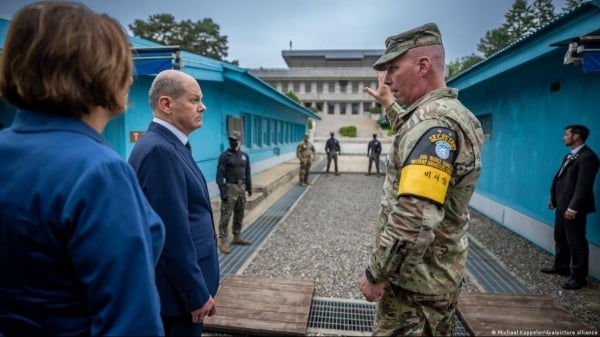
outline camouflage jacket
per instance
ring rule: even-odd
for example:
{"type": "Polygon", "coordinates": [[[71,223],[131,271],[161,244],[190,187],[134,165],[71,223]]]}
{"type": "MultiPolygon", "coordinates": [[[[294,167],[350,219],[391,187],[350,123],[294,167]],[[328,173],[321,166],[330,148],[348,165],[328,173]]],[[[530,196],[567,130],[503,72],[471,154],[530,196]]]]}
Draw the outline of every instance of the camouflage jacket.
{"type": "MultiPolygon", "coordinates": [[[[457,100],[457,90],[450,88],[442,88],[430,92],[405,110],[396,103],[385,109],[395,133],[387,165],[380,213],[377,220],[376,248],[368,264],[376,282],[388,281],[407,290],[422,294],[439,295],[454,291],[462,282],[468,247],[467,232],[469,218],[468,205],[481,172],[481,150],[483,142],[483,133],[479,120],[457,100]],[[438,203],[418,196],[401,194],[399,190],[400,179],[412,150],[425,133],[437,129],[449,130],[456,138],[455,162],[448,167],[447,189],[444,200],[438,203]]],[[[417,181],[421,184],[425,178],[419,177],[417,181]]],[[[418,187],[427,191],[428,185],[418,187]]]]}
{"type": "Polygon", "coordinates": [[[302,162],[312,161],[312,159],[316,154],[316,152],[313,144],[309,142],[305,143],[304,141],[297,145],[296,154],[297,158],[302,162]]]}

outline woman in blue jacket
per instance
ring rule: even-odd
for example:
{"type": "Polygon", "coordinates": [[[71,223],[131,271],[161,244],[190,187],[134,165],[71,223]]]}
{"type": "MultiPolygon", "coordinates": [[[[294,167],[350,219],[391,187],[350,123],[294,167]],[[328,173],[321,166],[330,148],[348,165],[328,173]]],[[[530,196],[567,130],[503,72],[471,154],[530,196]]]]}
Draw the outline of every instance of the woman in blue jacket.
{"type": "Polygon", "coordinates": [[[130,48],[122,27],[112,17],[96,14],[80,3],[33,3],[21,9],[12,20],[0,59],[0,96],[19,109],[11,126],[0,131],[0,294],[0,335],[141,335],[150,336],[164,334],[159,312],[160,304],[155,284],[154,267],[164,242],[164,226],[144,197],[131,167],[111,149],[101,133],[111,117],[125,112],[128,92],[132,79],[132,64],[130,48]]]}

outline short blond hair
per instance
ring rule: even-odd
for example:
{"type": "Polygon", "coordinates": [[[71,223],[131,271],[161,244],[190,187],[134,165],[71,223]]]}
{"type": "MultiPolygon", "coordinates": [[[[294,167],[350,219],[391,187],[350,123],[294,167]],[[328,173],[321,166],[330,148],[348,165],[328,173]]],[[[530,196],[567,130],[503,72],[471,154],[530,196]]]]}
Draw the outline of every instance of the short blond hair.
{"type": "Polygon", "coordinates": [[[0,58],[0,95],[4,100],[18,108],[58,115],[78,117],[89,113],[92,107],[101,106],[115,113],[125,111],[127,104],[127,98],[124,94],[131,82],[133,67],[130,46],[123,27],[114,19],[104,14],[97,14],[83,4],[64,2],[49,2],[32,3],[18,11],[11,22],[0,58]]]}

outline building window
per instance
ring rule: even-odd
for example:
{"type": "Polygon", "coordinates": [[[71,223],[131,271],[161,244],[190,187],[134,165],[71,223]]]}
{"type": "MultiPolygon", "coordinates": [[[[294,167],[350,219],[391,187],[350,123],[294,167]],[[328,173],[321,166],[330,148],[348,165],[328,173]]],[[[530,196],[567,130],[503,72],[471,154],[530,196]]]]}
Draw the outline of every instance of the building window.
{"type": "Polygon", "coordinates": [[[363,111],[365,112],[369,112],[371,108],[372,104],[371,102],[364,102],[363,105],[363,111]]]}
{"type": "Polygon", "coordinates": [[[331,93],[335,93],[335,82],[331,81],[329,82],[328,83],[328,92],[331,93]]]}
{"type": "Polygon", "coordinates": [[[249,144],[251,139],[249,134],[245,131],[248,130],[249,130],[248,125],[248,118],[246,115],[242,115],[241,117],[242,121],[241,125],[242,127],[241,131],[242,135],[242,139],[243,145],[248,146],[245,144],[249,144]]]}
{"type": "Polygon", "coordinates": [[[287,93],[289,90],[289,84],[288,82],[284,82],[282,85],[282,91],[283,93],[287,93]]]}
{"type": "Polygon", "coordinates": [[[346,110],[347,104],[345,103],[340,103],[340,114],[346,114],[346,110]]]}
{"type": "Polygon", "coordinates": [[[323,91],[323,82],[319,81],[316,83],[316,87],[317,93],[322,93],[323,91]]]}
{"type": "Polygon", "coordinates": [[[268,120],[267,118],[263,118],[262,129],[262,135],[263,133],[262,140],[264,145],[269,145],[270,143],[268,128],[269,125],[268,120]]]}
{"type": "Polygon", "coordinates": [[[490,114],[487,114],[483,115],[477,116],[481,123],[484,135],[484,139],[486,140],[490,140],[491,139],[492,127],[492,115],[490,114]]]}
{"type": "Polygon", "coordinates": [[[312,82],[308,82],[306,83],[305,84],[305,91],[306,93],[310,93],[312,89],[312,82]]]}
{"type": "Polygon", "coordinates": [[[347,89],[348,81],[344,80],[340,80],[342,81],[339,81],[340,87],[340,92],[345,93],[347,92],[347,89]]]}
{"type": "Polygon", "coordinates": [[[253,131],[252,140],[253,146],[260,146],[260,118],[258,117],[254,117],[253,120],[253,131]]]}
{"type": "Polygon", "coordinates": [[[328,107],[327,113],[330,114],[334,114],[335,112],[335,105],[332,103],[327,103],[327,109],[328,107]]]}
{"type": "Polygon", "coordinates": [[[322,112],[323,110],[323,103],[321,102],[316,102],[315,105],[318,112],[322,112]]]}
{"type": "Polygon", "coordinates": [[[270,138],[272,144],[276,144],[278,140],[277,137],[277,124],[278,122],[274,120],[271,120],[270,134],[271,134],[270,138]]]}
{"type": "Polygon", "coordinates": [[[359,91],[359,83],[357,82],[352,82],[352,92],[354,93],[358,93],[359,91]]]}
{"type": "Polygon", "coordinates": [[[278,143],[283,143],[284,135],[284,123],[283,121],[279,121],[278,124],[279,124],[277,129],[278,139],[278,143]]]}
{"type": "Polygon", "coordinates": [[[352,103],[351,108],[352,110],[352,114],[357,115],[355,114],[359,114],[359,104],[357,103],[352,103]]]}
{"type": "Polygon", "coordinates": [[[299,93],[300,91],[300,82],[296,81],[294,82],[293,83],[293,89],[294,93],[299,93]]]}

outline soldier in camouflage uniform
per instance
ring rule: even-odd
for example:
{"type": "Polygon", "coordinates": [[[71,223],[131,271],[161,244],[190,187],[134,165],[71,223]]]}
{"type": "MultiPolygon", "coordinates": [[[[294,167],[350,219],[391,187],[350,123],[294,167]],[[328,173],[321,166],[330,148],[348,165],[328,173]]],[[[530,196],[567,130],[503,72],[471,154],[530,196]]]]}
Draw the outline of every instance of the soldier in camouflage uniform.
{"type": "Polygon", "coordinates": [[[483,134],[479,120],[457,100],[457,90],[446,87],[444,76],[444,52],[439,31],[435,24],[428,24],[386,39],[386,52],[373,66],[378,71],[379,85],[378,90],[364,89],[383,106],[395,132],[387,166],[380,213],[376,223],[376,248],[360,281],[360,288],[368,301],[378,301],[373,335],[381,336],[402,335],[454,335],[455,311],[464,275],[468,247],[467,232],[469,218],[468,205],[480,175],[483,134]]]}
{"type": "Polygon", "coordinates": [[[300,162],[299,179],[300,185],[305,186],[309,185],[308,178],[312,162],[315,158],[316,152],[313,144],[309,142],[309,134],[305,134],[303,143],[298,144],[296,151],[296,155],[300,162]]]}
{"type": "Polygon", "coordinates": [[[241,134],[236,131],[232,131],[228,137],[230,147],[220,155],[218,163],[216,181],[220,189],[221,203],[219,230],[219,250],[226,255],[230,253],[228,234],[228,226],[233,212],[233,223],[232,227],[233,237],[232,243],[239,245],[248,245],[252,243],[241,236],[246,200],[246,193],[251,197],[252,191],[251,171],[249,158],[247,154],[240,150],[241,142],[241,134]]]}

